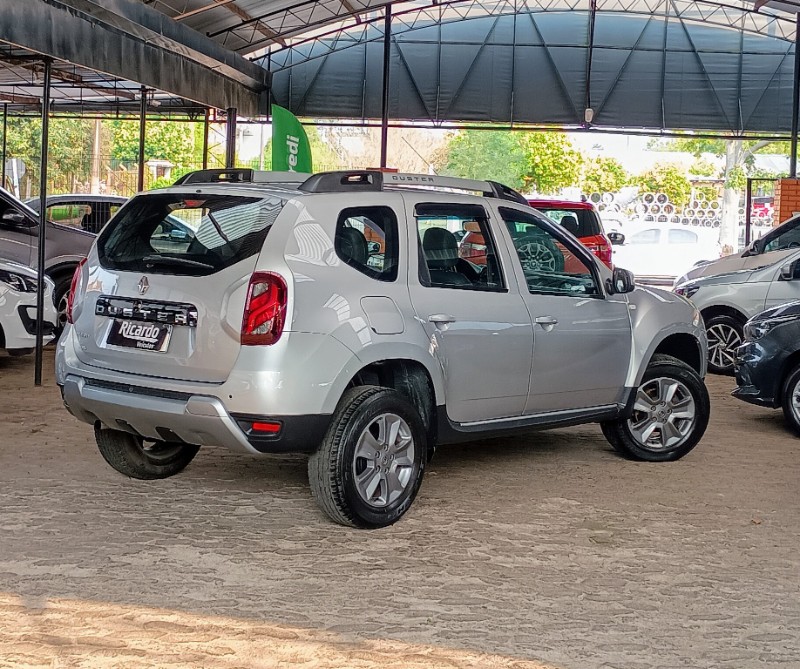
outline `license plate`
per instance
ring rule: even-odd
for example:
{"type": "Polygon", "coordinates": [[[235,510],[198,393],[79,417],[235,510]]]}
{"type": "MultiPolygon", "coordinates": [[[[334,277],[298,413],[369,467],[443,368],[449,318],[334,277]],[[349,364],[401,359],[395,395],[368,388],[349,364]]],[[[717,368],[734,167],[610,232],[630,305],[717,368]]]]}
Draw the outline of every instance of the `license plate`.
{"type": "Polygon", "coordinates": [[[157,352],[166,352],[172,332],[172,325],[168,324],[125,320],[114,320],[107,338],[107,344],[114,346],[133,348],[157,352]]]}

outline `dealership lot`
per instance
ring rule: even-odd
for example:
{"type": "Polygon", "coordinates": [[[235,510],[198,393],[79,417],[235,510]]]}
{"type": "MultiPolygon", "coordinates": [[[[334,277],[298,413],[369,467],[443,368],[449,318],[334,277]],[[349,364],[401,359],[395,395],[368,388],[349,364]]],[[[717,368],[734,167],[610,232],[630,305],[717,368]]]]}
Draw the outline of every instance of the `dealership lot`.
{"type": "Polygon", "coordinates": [[[205,448],[181,476],[151,483],[126,479],[102,462],[89,427],[66,414],[52,379],[52,351],[46,351],[45,387],[31,389],[32,359],[0,357],[0,509],[0,667],[53,666],[384,667],[557,667],[561,669],[687,667],[800,667],[800,578],[798,493],[800,441],[787,431],[781,414],[746,405],[730,397],[733,379],[711,375],[712,417],[708,432],[696,450],[675,464],[625,462],[611,451],[596,425],[442,448],[432,463],[414,508],[397,525],[370,533],[330,524],[308,495],[305,459],[298,456],[254,458],[205,448]]]}

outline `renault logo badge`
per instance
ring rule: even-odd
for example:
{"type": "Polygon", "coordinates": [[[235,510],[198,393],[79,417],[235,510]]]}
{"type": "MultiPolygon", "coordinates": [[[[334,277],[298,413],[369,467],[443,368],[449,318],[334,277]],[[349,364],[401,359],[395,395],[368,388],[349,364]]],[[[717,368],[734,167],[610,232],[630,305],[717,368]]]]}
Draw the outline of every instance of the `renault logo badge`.
{"type": "Polygon", "coordinates": [[[143,276],[138,283],[138,291],[140,295],[144,295],[148,291],[149,287],[149,282],[146,276],[143,276]]]}

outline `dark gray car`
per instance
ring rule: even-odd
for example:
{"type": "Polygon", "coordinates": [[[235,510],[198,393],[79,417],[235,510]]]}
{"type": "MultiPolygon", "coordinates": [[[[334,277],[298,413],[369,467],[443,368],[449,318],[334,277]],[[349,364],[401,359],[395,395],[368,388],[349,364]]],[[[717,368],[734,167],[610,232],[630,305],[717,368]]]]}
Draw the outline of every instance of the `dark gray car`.
{"type": "MultiPolygon", "coordinates": [[[[76,228],[97,234],[128,198],[122,196],[114,195],[73,193],[69,194],[47,195],[47,218],[62,225],[76,228]]],[[[38,213],[40,209],[40,199],[36,197],[25,201],[28,206],[38,213]]]]}
{"type": "MultiPolygon", "coordinates": [[[[55,282],[54,298],[58,312],[59,326],[63,326],[65,319],[67,297],[72,276],[79,262],[87,255],[95,236],[89,232],[76,228],[48,221],[45,233],[45,272],[55,282]]],[[[35,268],[38,264],[39,214],[5,190],[0,187],[0,257],[35,268]]]]}

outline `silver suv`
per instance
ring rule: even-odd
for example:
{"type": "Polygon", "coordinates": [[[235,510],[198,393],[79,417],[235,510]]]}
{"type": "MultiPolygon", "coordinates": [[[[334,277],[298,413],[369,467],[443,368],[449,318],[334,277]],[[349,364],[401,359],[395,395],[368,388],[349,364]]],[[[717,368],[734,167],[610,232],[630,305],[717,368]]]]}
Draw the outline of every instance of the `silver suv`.
{"type": "Polygon", "coordinates": [[[183,469],[203,445],[221,445],[249,453],[308,452],[311,491],[321,507],[337,523],[370,528],[392,524],[411,506],[436,445],[525,430],[598,422],[611,445],[626,456],[649,461],[676,460],[691,450],[703,436],[710,413],[705,383],[707,345],[700,313],[683,297],[654,289],[635,289],[629,271],[608,269],[568,232],[528,206],[518,193],[492,182],[371,171],[320,173],[299,184],[268,183],[278,177],[245,169],[193,173],[173,187],[136,196],[104,229],[74,279],[68,326],[57,347],[57,378],[70,413],[93,426],[100,451],[111,466],[128,476],[145,479],[169,477],[183,469]],[[482,237],[486,252],[475,263],[460,256],[457,239],[471,232],[482,237]]]}

